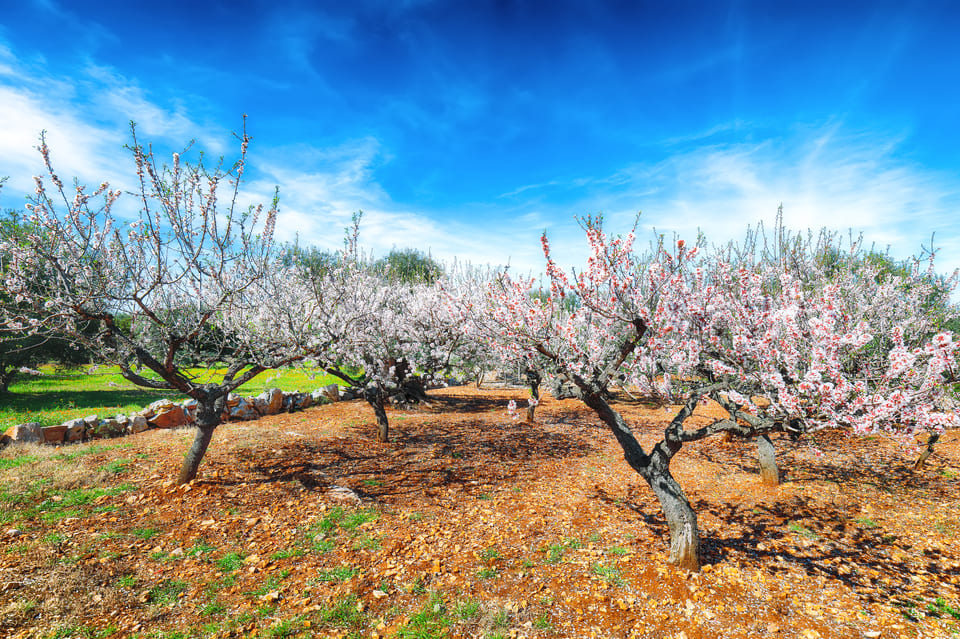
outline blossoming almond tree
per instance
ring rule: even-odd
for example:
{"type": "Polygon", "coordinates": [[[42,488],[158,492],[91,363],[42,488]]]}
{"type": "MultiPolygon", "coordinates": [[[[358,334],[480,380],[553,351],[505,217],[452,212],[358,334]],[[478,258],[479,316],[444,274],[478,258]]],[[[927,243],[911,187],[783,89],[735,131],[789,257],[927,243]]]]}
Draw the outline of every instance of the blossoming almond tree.
{"type": "Polygon", "coordinates": [[[947,328],[958,311],[948,303],[957,278],[937,276],[933,268],[933,254],[905,261],[898,269],[890,269],[891,260],[882,254],[864,250],[860,238],[843,243],[837,235],[826,232],[791,235],[778,224],[772,241],[758,241],[758,233],[751,233],[741,245],[732,244],[713,255],[710,286],[723,291],[703,306],[712,313],[694,312],[699,331],[709,334],[703,356],[705,375],[710,378],[733,377],[739,379],[737,389],[723,394],[724,407],[738,411],[742,419],[767,418],[783,420],[793,432],[811,432],[822,428],[841,427],[854,434],[882,433],[897,438],[910,449],[918,434],[925,432],[935,441],[944,428],[956,424],[949,385],[956,381],[957,345],[947,328]]]}
{"type": "MultiPolygon", "coordinates": [[[[662,241],[645,255],[634,252],[634,233],[621,238],[605,235],[600,218],[582,220],[591,253],[584,270],[569,274],[557,267],[545,236],[542,240],[550,283],[549,296],[531,295],[536,283],[504,274],[490,289],[491,312],[499,330],[498,346],[514,354],[540,357],[548,363],[547,373],[568,379],[578,396],[611,429],[631,467],[647,481],[662,507],[671,534],[669,561],[692,571],[699,568],[699,534],[696,515],[669,466],[684,444],[724,432],[753,438],[780,430],[804,432],[828,426],[844,426],[856,432],[941,427],[955,418],[934,408],[945,381],[942,372],[956,365],[956,345],[948,334],[933,335],[918,352],[916,375],[906,380],[896,349],[887,356],[864,357],[875,338],[867,329],[899,339],[882,304],[872,307],[872,314],[838,313],[841,292],[848,284],[809,275],[810,246],[803,244],[798,269],[790,273],[771,263],[725,260],[723,252],[679,242],[668,248],[662,241]],[[627,422],[607,400],[606,389],[618,378],[646,393],[653,392],[679,406],[660,441],[647,451],[639,444],[627,422]],[[694,429],[685,429],[684,422],[708,399],[715,399],[729,414],[694,429]],[[875,317],[874,327],[861,322],[866,316],[875,317]],[[577,298],[575,306],[564,302],[568,296],[577,298]]],[[[870,289],[877,281],[862,276],[857,285],[870,289]]],[[[857,297],[863,303],[873,298],[866,290],[857,297]]]]}
{"type": "Polygon", "coordinates": [[[282,317],[280,299],[263,294],[265,279],[274,267],[273,232],[277,211],[276,196],[270,206],[242,207],[237,203],[250,139],[243,128],[239,159],[232,165],[205,166],[202,153],[192,165],[174,153],[171,166],[159,165],[151,149],[140,145],[132,126],[133,143],[130,147],[138,180],[138,214],[130,221],[115,212],[121,192],[104,183],[92,192],[78,182],[68,189],[55,173],[44,136],[39,147],[48,178],[36,177],[36,189],[27,208],[33,232],[28,238],[1,238],[11,263],[0,289],[16,303],[5,307],[4,330],[20,331],[26,327],[36,334],[59,336],[89,348],[99,360],[117,365],[126,379],[142,387],[176,390],[198,401],[196,417],[198,432],[179,473],[179,483],[192,481],[221,417],[228,394],[264,370],[300,360],[305,353],[276,338],[281,333],[251,322],[242,326],[224,321],[257,306],[267,316],[282,317]],[[199,360],[211,368],[197,375],[190,368],[199,360]],[[84,329],[91,321],[100,327],[95,333],[84,329]],[[227,186],[227,199],[220,199],[227,186]]]}
{"type": "Polygon", "coordinates": [[[359,220],[358,216],[336,267],[312,273],[302,269],[298,278],[299,296],[316,308],[316,319],[311,324],[310,357],[322,368],[362,396],[372,407],[377,419],[377,441],[389,441],[389,422],[385,407],[391,399],[402,396],[424,399],[421,383],[438,382],[463,369],[470,335],[464,330],[465,317],[447,303],[451,281],[443,277],[433,282],[401,282],[375,272],[359,253],[356,245],[359,220]]]}

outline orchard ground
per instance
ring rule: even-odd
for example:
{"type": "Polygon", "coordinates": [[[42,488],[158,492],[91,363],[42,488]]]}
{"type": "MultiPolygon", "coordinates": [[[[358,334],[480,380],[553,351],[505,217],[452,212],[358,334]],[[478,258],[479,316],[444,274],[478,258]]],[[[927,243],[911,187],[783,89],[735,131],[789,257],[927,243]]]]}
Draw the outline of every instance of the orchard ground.
{"type": "MultiPolygon", "coordinates": [[[[912,454],[881,438],[855,439],[823,432],[816,443],[775,439],[784,484],[772,489],[760,486],[754,444],[713,438],[685,446],[671,468],[700,517],[704,569],[694,575],[665,564],[669,534],[650,488],[624,463],[619,446],[589,410],[574,400],[543,399],[535,425],[511,422],[504,407],[510,399],[524,400],[523,391],[460,387],[430,392],[431,406],[390,411],[393,442],[376,443],[374,414],[364,401],[345,402],[218,428],[197,480],[179,487],[173,482],[193,432],[153,431],[122,439],[59,448],[11,447],[0,452],[0,635],[12,637],[509,637],[783,638],[960,637],[960,445],[957,432],[948,433],[922,471],[911,472],[912,454]]],[[[620,402],[644,445],[657,441],[671,414],[660,408],[620,402]]]]}

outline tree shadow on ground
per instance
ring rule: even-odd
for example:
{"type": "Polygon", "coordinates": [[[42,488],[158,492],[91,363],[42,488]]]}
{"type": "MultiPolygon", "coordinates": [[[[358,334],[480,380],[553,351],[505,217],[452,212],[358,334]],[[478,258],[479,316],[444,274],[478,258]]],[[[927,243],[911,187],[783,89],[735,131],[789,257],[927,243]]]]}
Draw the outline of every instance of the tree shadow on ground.
{"type": "MultiPolygon", "coordinates": [[[[816,449],[806,442],[795,442],[784,436],[774,440],[781,481],[802,484],[825,482],[857,486],[868,485],[885,492],[925,493],[925,497],[953,497],[960,486],[960,477],[937,473],[935,457],[925,470],[915,471],[911,461],[895,450],[880,450],[868,440],[852,438],[829,442],[831,449],[828,454],[817,456],[816,449]]],[[[730,443],[707,442],[683,452],[702,460],[721,465],[728,471],[759,475],[756,444],[748,441],[736,440],[730,443]]]]}
{"type": "MultiPolygon", "coordinates": [[[[724,522],[717,534],[708,536],[701,547],[708,564],[718,562],[735,555],[760,565],[766,565],[773,571],[790,567],[801,570],[809,576],[820,576],[839,581],[859,592],[868,594],[869,598],[895,598],[908,589],[915,590],[911,577],[919,572],[931,573],[943,583],[960,574],[960,568],[949,566],[938,551],[927,550],[918,558],[916,553],[910,554],[910,543],[888,533],[867,518],[851,518],[848,514],[829,505],[813,505],[798,496],[769,506],[759,505],[747,510],[735,504],[712,504],[699,500],[693,506],[699,512],[710,512],[724,522]]],[[[936,590],[925,593],[931,597],[937,597],[936,590]]]]}
{"type": "Polygon", "coordinates": [[[112,390],[65,390],[54,393],[10,393],[2,396],[2,401],[5,407],[12,410],[41,412],[71,409],[97,409],[135,405],[146,405],[158,399],[170,397],[172,392],[168,390],[140,389],[116,389],[112,390]]]}
{"type": "Polygon", "coordinates": [[[412,405],[405,408],[415,411],[422,410],[437,413],[472,413],[498,411],[507,416],[507,404],[515,394],[500,391],[498,388],[496,395],[470,396],[459,396],[445,395],[440,391],[428,391],[427,397],[429,401],[427,405],[412,405]]]}
{"type": "MultiPolygon", "coordinates": [[[[856,517],[831,504],[812,504],[798,496],[770,505],[758,505],[747,508],[737,504],[719,503],[698,499],[690,503],[700,518],[709,513],[721,522],[718,529],[701,528],[701,560],[704,565],[725,563],[762,565],[772,572],[790,570],[838,581],[864,595],[869,601],[890,600],[902,601],[904,606],[914,605],[905,592],[932,600],[943,594],[930,585],[919,593],[912,577],[921,572],[935,576],[933,583],[945,584],[960,576],[960,569],[938,550],[925,549],[919,556],[907,540],[900,539],[865,517],[856,517]]],[[[642,494],[642,487],[630,486],[627,500],[612,496],[601,488],[596,489],[596,498],[609,506],[640,519],[665,545],[669,543],[669,533],[663,515],[651,494],[642,494]]]]}
{"type": "Polygon", "coordinates": [[[348,437],[327,437],[311,440],[299,439],[284,445],[267,460],[255,451],[238,451],[238,456],[262,482],[295,481],[312,490],[326,490],[335,485],[349,487],[362,498],[387,503],[400,501],[404,495],[419,494],[438,496],[452,494],[485,495],[500,483],[515,483],[518,478],[535,479],[544,461],[571,459],[587,456],[596,450],[591,429],[532,425],[499,427],[471,420],[451,421],[441,426],[404,423],[390,443],[382,444],[375,441],[369,428],[361,425],[347,428],[348,437]]]}

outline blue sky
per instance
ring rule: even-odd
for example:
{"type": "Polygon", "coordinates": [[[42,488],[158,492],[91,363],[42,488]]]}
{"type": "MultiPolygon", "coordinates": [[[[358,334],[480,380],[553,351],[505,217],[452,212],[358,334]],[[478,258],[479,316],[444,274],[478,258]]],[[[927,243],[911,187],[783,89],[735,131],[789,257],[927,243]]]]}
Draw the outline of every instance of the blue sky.
{"type": "Polygon", "coordinates": [[[341,244],[343,228],[353,210],[365,210],[361,241],[376,254],[408,246],[434,254],[540,271],[539,234],[547,229],[564,263],[574,264],[582,254],[582,240],[573,216],[603,212],[613,230],[627,230],[640,210],[642,227],[691,238],[699,227],[714,242],[740,237],[748,225],[771,220],[782,201],[789,227],[851,229],[901,257],[916,253],[935,231],[942,271],[960,267],[960,37],[960,6],[953,2],[574,2],[286,1],[162,2],[22,0],[6,3],[0,17],[0,175],[10,175],[0,206],[19,207],[41,165],[33,146],[45,128],[60,175],[130,186],[131,162],[123,151],[131,118],[142,136],[166,154],[192,139],[212,154],[235,152],[230,135],[246,112],[252,143],[248,194],[268,201],[275,183],[281,192],[280,237],[333,248],[341,244]]]}

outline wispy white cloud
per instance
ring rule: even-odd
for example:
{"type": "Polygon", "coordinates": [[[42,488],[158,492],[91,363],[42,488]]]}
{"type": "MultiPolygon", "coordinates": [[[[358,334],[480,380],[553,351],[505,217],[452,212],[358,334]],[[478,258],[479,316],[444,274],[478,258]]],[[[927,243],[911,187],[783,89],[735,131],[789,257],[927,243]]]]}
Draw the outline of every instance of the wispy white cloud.
{"type": "Polygon", "coordinates": [[[0,205],[13,207],[20,206],[19,195],[33,191],[32,176],[44,173],[42,161],[36,149],[41,131],[45,131],[56,171],[64,181],[75,177],[88,184],[107,180],[115,187],[129,189],[133,187],[132,161],[123,146],[130,141],[129,121],[138,121],[138,130],[144,139],[157,144],[158,151],[179,150],[193,137],[199,136],[198,146],[213,154],[221,154],[229,144],[229,133],[218,127],[198,124],[182,105],[164,106],[151,99],[134,79],[128,78],[108,67],[90,64],[58,74],[49,70],[42,59],[25,60],[18,58],[9,47],[0,42],[0,122],[0,175],[10,176],[0,205]]]}
{"type": "MultiPolygon", "coordinates": [[[[848,131],[840,123],[832,122],[816,127],[807,127],[755,142],[717,143],[679,148],[665,160],[651,164],[638,164],[608,176],[597,177],[580,184],[581,194],[571,201],[559,202],[555,196],[567,192],[564,184],[535,185],[536,201],[530,193],[531,207],[563,219],[572,215],[602,211],[612,229],[627,230],[640,209],[643,228],[691,238],[701,229],[713,243],[741,238],[748,225],[771,224],[782,202],[788,227],[798,230],[826,228],[863,234],[867,241],[884,250],[888,245],[897,258],[917,254],[936,232],[936,245],[942,248],[937,267],[945,271],[960,267],[960,227],[955,223],[960,205],[960,175],[955,171],[937,171],[913,162],[903,150],[908,142],[908,132],[848,131]]],[[[579,234],[575,224],[557,224],[550,232],[575,253],[579,234]]],[[[525,195],[523,187],[514,193],[525,195]]]]}
{"type": "Polygon", "coordinates": [[[449,263],[455,259],[479,264],[505,264],[519,254],[525,267],[538,249],[535,235],[507,234],[483,222],[482,218],[464,220],[461,211],[456,215],[441,211],[416,211],[413,206],[395,202],[376,180],[376,167],[384,161],[384,152],[377,140],[365,137],[324,151],[309,147],[275,149],[252,159],[257,166],[258,178],[248,184],[247,195],[258,202],[266,200],[275,183],[281,190],[281,209],[277,229],[278,239],[334,250],[342,246],[344,231],[356,211],[363,210],[360,240],[362,248],[370,254],[382,256],[394,248],[417,248],[449,263]]]}

